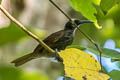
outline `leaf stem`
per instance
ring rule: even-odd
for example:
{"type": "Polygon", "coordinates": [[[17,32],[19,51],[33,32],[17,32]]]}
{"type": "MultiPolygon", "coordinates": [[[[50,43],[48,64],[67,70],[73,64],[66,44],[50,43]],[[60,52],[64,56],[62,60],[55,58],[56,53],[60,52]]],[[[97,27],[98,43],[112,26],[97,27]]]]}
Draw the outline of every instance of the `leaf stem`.
{"type": "Polygon", "coordinates": [[[19,26],[17,27],[19,27],[28,35],[34,39],[38,42],[40,43],[38,44],[40,44],[47,50],[51,53],[55,53],[55,51],[48,46],[41,40],[35,35],[24,27],[22,24],[11,15],[0,5],[0,10],[12,21],[16,24],[19,26]]]}

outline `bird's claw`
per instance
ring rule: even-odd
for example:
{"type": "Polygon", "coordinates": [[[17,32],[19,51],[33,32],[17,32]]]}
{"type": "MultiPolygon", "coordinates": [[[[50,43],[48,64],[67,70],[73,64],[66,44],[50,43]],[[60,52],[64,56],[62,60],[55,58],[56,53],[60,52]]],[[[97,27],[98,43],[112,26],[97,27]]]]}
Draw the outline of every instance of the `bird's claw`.
{"type": "Polygon", "coordinates": [[[63,62],[62,58],[59,56],[58,51],[59,53],[58,49],[55,49],[55,59],[58,61],[63,62]]]}

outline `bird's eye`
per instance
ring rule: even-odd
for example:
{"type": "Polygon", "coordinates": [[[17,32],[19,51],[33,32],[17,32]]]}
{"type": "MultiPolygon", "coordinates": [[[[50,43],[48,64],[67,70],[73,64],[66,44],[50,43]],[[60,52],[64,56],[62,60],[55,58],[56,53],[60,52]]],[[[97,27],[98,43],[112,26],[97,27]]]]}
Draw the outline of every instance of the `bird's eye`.
{"type": "Polygon", "coordinates": [[[80,20],[76,20],[74,21],[78,26],[80,24],[80,20]]]}

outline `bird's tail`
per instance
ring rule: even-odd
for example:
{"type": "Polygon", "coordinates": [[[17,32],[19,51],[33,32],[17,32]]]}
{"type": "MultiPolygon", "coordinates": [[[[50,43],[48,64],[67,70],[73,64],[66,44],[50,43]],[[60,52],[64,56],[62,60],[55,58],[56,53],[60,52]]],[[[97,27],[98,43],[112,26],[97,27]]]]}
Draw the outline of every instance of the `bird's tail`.
{"type": "Polygon", "coordinates": [[[35,58],[35,57],[34,53],[30,53],[30,54],[25,55],[12,61],[11,63],[15,63],[13,64],[17,67],[23,64],[24,64],[29,61],[35,58]]]}

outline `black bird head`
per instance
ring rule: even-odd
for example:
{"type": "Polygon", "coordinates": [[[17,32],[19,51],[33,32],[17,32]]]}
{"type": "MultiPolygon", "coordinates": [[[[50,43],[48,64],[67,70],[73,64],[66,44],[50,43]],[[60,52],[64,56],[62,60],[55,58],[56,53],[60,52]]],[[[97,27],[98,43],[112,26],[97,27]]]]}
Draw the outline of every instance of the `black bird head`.
{"type": "Polygon", "coordinates": [[[92,21],[86,20],[73,19],[71,20],[73,21],[69,21],[65,24],[65,28],[63,29],[67,30],[70,29],[68,30],[73,30],[77,27],[75,25],[74,27],[74,22],[78,27],[80,24],[87,23],[94,23],[92,21]]]}

